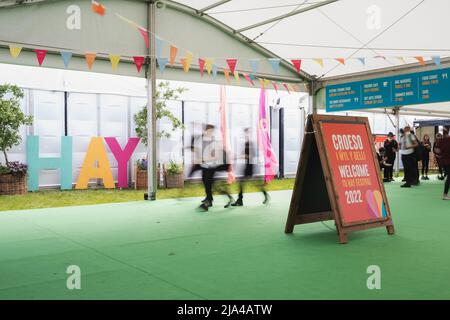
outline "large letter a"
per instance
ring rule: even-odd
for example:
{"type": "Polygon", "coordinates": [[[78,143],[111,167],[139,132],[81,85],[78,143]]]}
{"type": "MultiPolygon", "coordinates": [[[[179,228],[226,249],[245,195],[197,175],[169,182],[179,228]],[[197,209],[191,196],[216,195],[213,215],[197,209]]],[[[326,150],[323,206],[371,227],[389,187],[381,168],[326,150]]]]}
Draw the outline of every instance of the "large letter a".
{"type": "Polygon", "coordinates": [[[103,183],[105,188],[115,188],[112,174],[102,138],[100,137],[95,137],[91,139],[86,156],[84,160],[83,164],[78,180],[76,184],[76,189],[86,189],[88,185],[90,179],[94,179],[96,178],[103,179],[103,183]],[[97,167],[95,165],[97,161],[97,167]]]}

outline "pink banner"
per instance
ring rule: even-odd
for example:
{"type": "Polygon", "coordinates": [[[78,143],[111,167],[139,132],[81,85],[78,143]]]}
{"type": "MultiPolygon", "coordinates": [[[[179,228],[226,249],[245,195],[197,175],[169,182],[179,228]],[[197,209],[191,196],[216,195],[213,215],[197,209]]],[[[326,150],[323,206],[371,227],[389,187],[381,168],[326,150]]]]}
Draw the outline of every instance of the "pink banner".
{"type": "MultiPolygon", "coordinates": [[[[227,126],[226,107],[226,93],[225,86],[221,86],[220,89],[220,109],[221,129],[220,127],[223,142],[223,146],[224,150],[227,154],[227,163],[230,158],[231,158],[229,152],[230,152],[227,126]]],[[[227,182],[230,184],[232,183],[236,180],[235,179],[233,171],[232,166],[229,167],[227,182]]]]}
{"type": "Polygon", "coordinates": [[[270,140],[269,131],[269,125],[267,120],[266,111],[266,91],[262,87],[260,92],[259,111],[258,134],[258,141],[262,150],[264,154],[265,176],[264,181],[267,183],[273,180],[275,176],[277,171],[278,161],[276,155],[273,151],[270,140]]]}

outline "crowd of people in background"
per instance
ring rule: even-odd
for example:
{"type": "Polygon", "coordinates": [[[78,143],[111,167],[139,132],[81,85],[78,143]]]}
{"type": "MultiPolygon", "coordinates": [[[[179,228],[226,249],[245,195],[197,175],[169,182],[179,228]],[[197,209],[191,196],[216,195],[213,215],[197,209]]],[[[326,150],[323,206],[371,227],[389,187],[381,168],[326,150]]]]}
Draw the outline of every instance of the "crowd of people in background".
{"type": "Polygon", "coordinates": [[[438,180],[445,180],[443,199],[450,200],[448,194],[450,186],[450,145],[449,128],[445,126],[443,132],[436,135],[434,143],[432,143],[429,135],[425,134],[421,142],[417,137],[415,133],[410,126],[406,126],[400,130],[400,135],[397,142],[393,133],[389,132],[388,137],[378,151],[378,158],[380,167],[383,171],[383,182],[389,182],[394,181],[393,174],[396,157],[398,152],[403,165],[404,173],[402,188],[410,188],[414,186],[419,186],[421,180],[429,180],[429,177],[431,153],[433,153],[438,167],[438,180]]]}

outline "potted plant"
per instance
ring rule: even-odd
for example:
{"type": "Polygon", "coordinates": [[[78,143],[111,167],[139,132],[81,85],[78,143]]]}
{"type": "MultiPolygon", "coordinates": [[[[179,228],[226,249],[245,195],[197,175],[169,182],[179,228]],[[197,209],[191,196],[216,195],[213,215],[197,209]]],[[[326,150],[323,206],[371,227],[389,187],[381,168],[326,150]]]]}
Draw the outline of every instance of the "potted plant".
{"type": "MultiPolygon", "coordinates": [[[[175,100],[179,98],[179,94],[183,93],[187,89],[183,88],[178,88],[174,89],[170,88],[169,82],[159,82],[156,93],[156,119],[168,118],[172,126],[172,132],[178,129],[184,129],[184,125],[170,110],[167,105],[168,100],[175,100]]],[[[147,115],[147,105],[143,109],[134,115],[134,119],[136,126],[135,132],[145,146],[148,146],[147,115]]],[[[147,169],[148,161],[145,159],[139,159],[136,164],[136,178],[135,185],[136,189],[147,189],[147,169]]],[[[171,134],[163,129],[157,135],[158,140],[162,138],[170,138],[171,134]]],[[[160,174],[162,173],[158,167],[157,174],[158,187],[163,187],[165,183],[161,183],[160,174]]],[[[163,179],[165,176],[164,171],[162,171],[163,179]]]]}
{"type": "Polygon", "coordinates": [[[17,86],[8,84],[0,85],[0,150],[3,152],[5,164],[0,166],[0,195],[4,195],[21,194],[25,193],[27,189],[26,182],[27,166],[18,162],[10,162],[7,153],[11,148],[20,144],[22,138],[19,130],[22,125],[31,125],[33,120],[31,116],[26,116],[20,108],[20,100],[24,95],[23,91],[17,86]]]}
{"type": "Polygon", "coordinates": [[[181,164],[176,163],[172,161],[167,165],[166,170],[166,184],[167,188],[183,188],[184,186],[184,180],[183,165],[181,164]]]}

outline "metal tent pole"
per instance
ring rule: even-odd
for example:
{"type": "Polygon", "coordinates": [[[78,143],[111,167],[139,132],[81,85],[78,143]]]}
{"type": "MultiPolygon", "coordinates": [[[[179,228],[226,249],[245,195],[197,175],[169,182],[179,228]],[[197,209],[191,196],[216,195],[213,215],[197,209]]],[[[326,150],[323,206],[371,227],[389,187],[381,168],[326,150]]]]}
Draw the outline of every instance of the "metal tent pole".
{"type": "Polygon", "coordinates": [[[156,194],[157,179],[156,174],[156,150],[157,152],[156,143],[156,98],[156,68],[155,45],[155,26],[156,7],[155,3],[152,1],[148,3],[148,29],[150,32],[150,47],[147,51],[149,56],[148,59],[146,76],[147,82],[147,123],[148,145],[147,155],[148,165],[147,171],[148,175],[148,200],[156,200],[156,194]]]}

